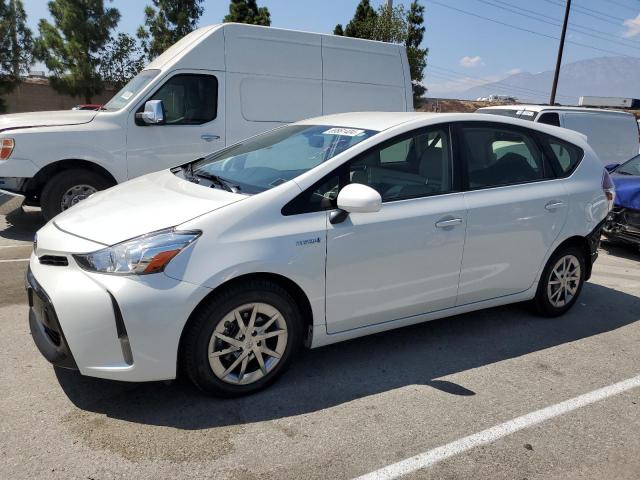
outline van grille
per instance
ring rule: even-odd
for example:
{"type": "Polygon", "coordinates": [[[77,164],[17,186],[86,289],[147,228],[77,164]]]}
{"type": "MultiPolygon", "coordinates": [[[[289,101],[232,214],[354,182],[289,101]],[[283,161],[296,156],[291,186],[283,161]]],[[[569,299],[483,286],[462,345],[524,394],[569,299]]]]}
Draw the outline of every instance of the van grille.
{"type": "Polygon", "coordinates": [[[68,266],[68,261],[67,257],[63,256],[45,255],[38,258],[41,265],[60,266],[68,266]]]}

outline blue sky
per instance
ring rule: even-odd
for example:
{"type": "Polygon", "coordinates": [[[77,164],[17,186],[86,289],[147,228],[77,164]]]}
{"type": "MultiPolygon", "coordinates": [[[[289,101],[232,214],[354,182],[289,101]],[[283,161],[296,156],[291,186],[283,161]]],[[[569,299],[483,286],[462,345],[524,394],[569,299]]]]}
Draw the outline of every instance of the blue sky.
{"type": "MultiPolygon", "coordinates": [[[[562,0],[421,0],[426,8],[425,21],[427,30],[424,43],[430,50],[425,81],[432,95],[455,96],[455,92],[488,81],[501,79],[516,71],[538,72],[554,68],[558,41],[550,37],[559,38],[564,9],[562,0]],[[529,30],[525,32],[512,27],[529,30]]],[[[564,62],[595,57],[620,55],[640,56],[640,0],[574,0],[567,40],[587,46],[568,43],[565,50],[564,62]]],[[[266,5],[271,12],[272,26],[277,27],[327,33],[332,31],[336,23],[346,23],[352,16],[359,0],[258,0],[259,5],[266,5]]],[[[113,0],[112,5],[118,8],[123,15],[118,30],[133,33],[143,20],[143,10],[148,0],[113,0]]],[[[228,0],[204,0],[205,12],[200,21],[201,26],[220,22],[228,8],[228,0]]],[[[24,0],[31,27],[36,31],[38,18],[48,18],[47,0],[24,0]]],[[[409,5],[409,1],[395,0],[395,4],[409,5]]],[[[371,0],[376,9],[383,0],[371,0]]]]}

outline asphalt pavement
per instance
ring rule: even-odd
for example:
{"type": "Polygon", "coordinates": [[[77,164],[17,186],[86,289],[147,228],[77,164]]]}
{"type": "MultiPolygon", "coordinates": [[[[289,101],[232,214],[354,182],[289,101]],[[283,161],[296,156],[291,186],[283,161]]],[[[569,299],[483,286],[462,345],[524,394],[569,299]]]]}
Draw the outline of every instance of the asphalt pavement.
{"type": "Polygon", "coordinates": [[[52,368],[39,354],[29,335],[23,280],[34,232],[43,224],[38,211],[17,209],[0,218],[0,322],[3,344],[0,355],[0,478],[95,479],[128,478],[180,479],[187,478],[245,479],[346,479],[361,476],[420,454],[435,455],[443,445],[467,445],[424,468],[414,469],[406,478],[443,479],[640,479],[640,388],[631,388],[540,422],[522,425],[518,430],[478,446],[466,440],[512,421],[640,375],[640,255],[637,249],[603,245],[592,277],[574,308],[562,318],[548,319],[537,317],[521,304],[453,317],[304,352],[287,374],[268,390],[243,399],[223,400],[205,397],[185,382],[130,384],[81,377],[75,372],[52,368]]]}

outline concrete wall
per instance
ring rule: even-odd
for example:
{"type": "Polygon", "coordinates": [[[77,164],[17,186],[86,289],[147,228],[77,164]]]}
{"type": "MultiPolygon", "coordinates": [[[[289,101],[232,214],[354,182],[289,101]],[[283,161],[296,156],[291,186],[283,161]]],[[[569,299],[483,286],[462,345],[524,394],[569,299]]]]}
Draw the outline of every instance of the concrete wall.
{"type": "MultiPolygon", "coordinates": [[[[23,82],[12,92],[4,97],[7,107],[7,113],[16,113],[36,111],[59,110],[67,110],[78,104],[85,103],[83,98],[79,98],[61,94],[57,92],[49,85],[47,80],[37,80],[29,79],[23,82]]],[[[112,90],[108,90],[92,98],[92,103],[100,104],[104,104],[116,93],[112,90]]]]}

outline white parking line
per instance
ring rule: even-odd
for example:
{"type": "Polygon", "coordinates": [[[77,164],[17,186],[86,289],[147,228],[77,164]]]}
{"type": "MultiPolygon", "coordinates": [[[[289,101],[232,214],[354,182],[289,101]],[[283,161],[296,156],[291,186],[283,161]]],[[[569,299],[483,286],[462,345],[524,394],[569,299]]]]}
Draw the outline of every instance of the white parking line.
{"type": "Polygon", "coordinates": [[[19,262],[27,262],[31,259],[27,258],[23,258],[21,259],[10,259],[0,260],[0,263],[4,263],[19,262]]]}
{"type": "Polygon", "coordinates": [[[490,443],[521,430],[621,393],[640,386],[640,375],[617,383],[516,418],[501,424],[444,445],[382,468],[359,477],[354,480],[386,480],[395,479],[418,470],[429,467],[439,462],[476,447],[490,443]]]}
{"type": "Polygon", "coordinates": [[[0,249],[9,248],[19,248],[32,247],[32,244],[30,243],[23,243],[25,244],[15,245],[0,245],[0,249]]]}

